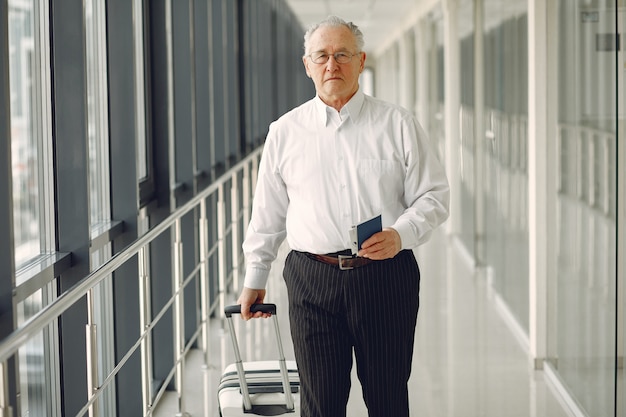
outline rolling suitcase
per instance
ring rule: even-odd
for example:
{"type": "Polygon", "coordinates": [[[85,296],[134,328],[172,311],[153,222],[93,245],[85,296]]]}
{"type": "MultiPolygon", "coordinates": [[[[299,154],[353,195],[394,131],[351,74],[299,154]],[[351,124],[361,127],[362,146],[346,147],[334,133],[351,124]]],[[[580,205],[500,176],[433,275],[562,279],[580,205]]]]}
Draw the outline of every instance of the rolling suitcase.
{"type": "Polygon", "coordinates": [[[299,400],[299,377],[295,362],[285,360],[276,313],[276,306],[272,304],[261,304],[252,306],[252,312],[259,311],[271,313],[275,331],[279,357],[278,361],[265,361],[243,362],[241,356],[232,319],[232,314],[240,314],[240,305],[234,305],[225,307],[225,314],[232,343],[236,362],[227,366],[222,375],[218,389],[218,400],[220,416],[225,417],[259,415],[268,416],[285,415],[289,417],[300,417],[299,400]]]}

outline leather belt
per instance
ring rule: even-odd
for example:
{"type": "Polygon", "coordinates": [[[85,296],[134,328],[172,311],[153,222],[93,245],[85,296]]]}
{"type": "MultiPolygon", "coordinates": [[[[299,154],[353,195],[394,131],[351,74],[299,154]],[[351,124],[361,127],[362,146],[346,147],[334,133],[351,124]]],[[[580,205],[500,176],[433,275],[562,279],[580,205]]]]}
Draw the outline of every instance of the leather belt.
{"type": "Polygon", "coordinates": [[[339,267],[340,270],[349,270],[367,265],[373,262],[371,259],[349,255],[328,255],[310,254],[306,254],[311,258],[324,263],[339,267]]]}

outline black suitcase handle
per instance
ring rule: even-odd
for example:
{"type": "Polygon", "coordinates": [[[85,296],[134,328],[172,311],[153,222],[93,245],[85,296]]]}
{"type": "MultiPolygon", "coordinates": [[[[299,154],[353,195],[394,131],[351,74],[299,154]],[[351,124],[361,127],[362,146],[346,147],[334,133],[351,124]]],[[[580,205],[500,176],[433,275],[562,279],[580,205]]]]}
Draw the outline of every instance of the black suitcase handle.
{"type": "MultiPolygon", "coordinates": [[[[250,309],[251,312],[254,313],[258,312],[267,313],[274,315],[276,314],[276,304],[253,304],[250,309]]],[[[225,307],[224,312],[226,317],[229,318],[234,314],[241,314],[241,305],[237,304],[238,305],[230,305],[225,307]]]]}

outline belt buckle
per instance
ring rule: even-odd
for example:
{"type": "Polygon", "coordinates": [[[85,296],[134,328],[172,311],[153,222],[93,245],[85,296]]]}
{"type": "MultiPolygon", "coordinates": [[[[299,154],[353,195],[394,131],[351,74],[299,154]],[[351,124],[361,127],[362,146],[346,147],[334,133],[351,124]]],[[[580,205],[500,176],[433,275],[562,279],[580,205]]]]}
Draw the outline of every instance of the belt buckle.
{"type": "Polygon", "coordinates": [[[353,259],[353,256],[351,255],[338,255],[338,265],[340,270],[350,270],[355,268],[352,266],[344,266],[343,261],[344,260],[349,259],[353,259]]]}

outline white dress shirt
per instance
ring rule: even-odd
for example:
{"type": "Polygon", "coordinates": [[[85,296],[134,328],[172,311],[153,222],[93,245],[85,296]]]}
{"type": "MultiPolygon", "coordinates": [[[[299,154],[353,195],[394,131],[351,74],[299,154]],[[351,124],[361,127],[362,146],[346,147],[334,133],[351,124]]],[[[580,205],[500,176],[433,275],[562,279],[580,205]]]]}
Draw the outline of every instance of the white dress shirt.
{"type": "Polygon", "coordinates": [[[285,236],[291,250],[324,254],[351,248],[349,228],[382,213],[382,227],[393,227],[400,235],[403,249],[411,249],[426,241],[433,230],[448,217],[449,187],[445,173],[425,133],[414,116],[403,108],[365,95],[360,89],[339,112],[326,105],[317,97],[288,112],[270,125],[261,159],[251,218],[243,246],[247,264],[244,285],[259,290],[265,287],[270,267],[285,236]]]}

